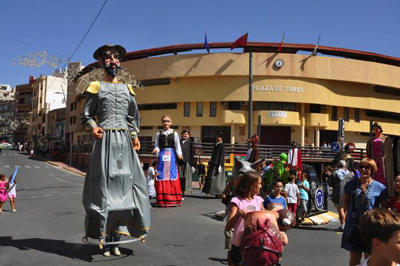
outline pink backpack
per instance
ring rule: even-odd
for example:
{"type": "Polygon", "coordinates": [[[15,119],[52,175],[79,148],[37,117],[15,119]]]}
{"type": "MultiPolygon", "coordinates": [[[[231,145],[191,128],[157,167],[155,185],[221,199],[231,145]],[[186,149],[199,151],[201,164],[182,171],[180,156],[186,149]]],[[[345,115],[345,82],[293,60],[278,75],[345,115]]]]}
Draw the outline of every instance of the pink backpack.
{"type": "Polygon", "coordinates": [[[270,221],[271,220],[267,219],[263,222],[257,218],[255,223],[245,228],[244,234],[241,243],[241,255],[243,260],[247,266],[264,266],[275,265],[279,260],[282,255],[283,250],[283,246],[281,241],[278,237],[279,232],[270,227],[270,221]]]}

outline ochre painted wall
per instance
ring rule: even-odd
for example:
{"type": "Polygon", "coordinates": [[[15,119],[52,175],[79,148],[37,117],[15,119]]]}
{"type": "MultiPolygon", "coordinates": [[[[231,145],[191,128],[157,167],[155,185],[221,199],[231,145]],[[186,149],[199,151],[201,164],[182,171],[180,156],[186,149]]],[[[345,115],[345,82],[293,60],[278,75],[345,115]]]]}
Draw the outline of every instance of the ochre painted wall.
{"type": "MultiPolygon", "coordinates": [[[[349,121],[345,124],[349,139],[345,140],[362,143],[366,140],[365,136],[360,136],[359,132],[368,133],[370,117],[366,117],[365,110],[378,110],[387,112],[400,113],[400,97],[374,92],[374,86],[379,85],[400,89],[400,67],[365,61],[332,57],[286,54],[254,53],[253,71],[254,75],[253,101],[297,103],[296,111],[288,112],[287,118],[270,118],[267,111],[253,111],[253,132],[256,132],[257,114],[262,114],[262,125],[292,125],[292,140],[300,141],[300,127],[303,114],[308,137],[305,144],[312,144],[314,140],[314,130],[318,125],[320,130],[337,130],[338,122],[332,120],[332,106],[338,106],[337,118],[343,117],[344,107],[349,107],[349,121]],[[318,104],[328,106],[318,114],[310,114],[310,104],[318,104]],[[278,58],[284,60],[284,66],[279,69],[273,65],[278,58]],[[360,108],[360,122],[355,122],[354,108],[360,108]],[[300,103],[305,103],[305,113],[301,114],[300,103]]],[[[201,137],[201,126],[230,126],[235,140],[239,141],[239,127],[246,127],[246,135],[248,117],[247,106],[242,106],[240,111],[231,111],[220,103],[224,101],[248,101],[249,87],[249,54],[217,53],[213,54],[193,54],[164,56],[123,62],[122,65],[139,80],[170,78],[170,85],[149,86],[142,89],[135,89],[138,104],[177,103],[177,110],[155,110],[141,111],[142,126],[153,126],[153,129],[143,130],[142,135],[153,136],[161,124],[160,119],[163,114],[167,113],[173,116],[175,125],[179,125],[178,132],[184,127],[190,127],[194,137],[201,137]],[[217,117],[209,117],[210,102],[217,102],[217,117]],[[191,102],[190,117],[183,117],[184,102],[191,102]],[[203,102],[203,117],[196,117],[196,102],[203,102]]],[[[400,125],[396,120],[373,118],[381,124],[387,134],[400,135],[400,125]]]]}

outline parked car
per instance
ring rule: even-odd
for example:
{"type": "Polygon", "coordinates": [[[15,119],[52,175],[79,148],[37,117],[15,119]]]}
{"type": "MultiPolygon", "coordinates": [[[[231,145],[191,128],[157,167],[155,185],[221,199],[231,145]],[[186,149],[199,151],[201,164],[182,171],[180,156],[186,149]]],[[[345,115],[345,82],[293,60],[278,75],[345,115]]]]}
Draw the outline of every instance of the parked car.
{"type": "Polygon", "coordinates": [[[321,185],[317,174],[313,166],[307,164],[303,164],[303,172],[307,172],[309,176],[308,181],[310,185],[309,197],[308,206],[308,212],[309,214],[312,212],[317,211],[317,209],[315,203],[315,197],[316,191],[321,185]]]}
{"type": "Polygon", "coordinates": [[[0,144],[1,144],[3,149],[13,149],[14,148],[12,144],[5,142],[1,143],[0,144]]]}

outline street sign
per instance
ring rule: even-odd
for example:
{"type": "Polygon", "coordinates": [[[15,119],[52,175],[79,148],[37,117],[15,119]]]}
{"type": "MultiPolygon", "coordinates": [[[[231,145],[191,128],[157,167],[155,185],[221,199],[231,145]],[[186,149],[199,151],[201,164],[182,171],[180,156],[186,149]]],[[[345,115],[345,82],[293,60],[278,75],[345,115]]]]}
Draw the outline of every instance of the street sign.
{"type": "Polygon", "coordinates": [[[331,151],[335,152],[339,152],[340,148],[340,144],[337,142],[333,142],[331,145],[331,151]]]}
{"type": "Polygon", "coordinates": [[[318,188],[315,193],[315,206],[317,209],[318,210],[322,210],[324,206],[324,195],[323,191],[319,188],[318,188]]]}
{"type": "Polygon", "coordinates": [[[346,144],[345,149],[346,150],[350,151],[348,152],[352,152],[354,151],[356,147],[354,143],[350,142],[346,144]]]}

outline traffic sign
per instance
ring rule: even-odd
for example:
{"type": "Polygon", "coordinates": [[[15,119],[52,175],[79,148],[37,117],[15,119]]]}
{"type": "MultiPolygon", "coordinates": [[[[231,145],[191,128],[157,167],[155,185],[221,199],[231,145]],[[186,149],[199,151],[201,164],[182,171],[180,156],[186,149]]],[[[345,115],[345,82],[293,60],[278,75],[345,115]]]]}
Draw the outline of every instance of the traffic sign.
{"type": "Polygon", "coordinates": [[[339,143],[337,142],[333,142],[331,145],[331,151],[335,152],[339,152],[340,148],[341,148],[339,143]]]}
{"type": "Polygon", "coordinates": [[[324,194],[322,190],[323,189],[318,188],[315,193],[315,206],[317,210],[322,210],[324,206],[324,194]]]}
{"type": "Polygon", "coordinates": [[[346,150],[350,151],[348,152],[352,152],[354,151],[356,147],[354,143],[350,142],[346,144],[345,149],[346,150]]]}

